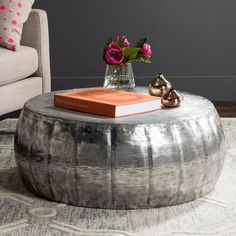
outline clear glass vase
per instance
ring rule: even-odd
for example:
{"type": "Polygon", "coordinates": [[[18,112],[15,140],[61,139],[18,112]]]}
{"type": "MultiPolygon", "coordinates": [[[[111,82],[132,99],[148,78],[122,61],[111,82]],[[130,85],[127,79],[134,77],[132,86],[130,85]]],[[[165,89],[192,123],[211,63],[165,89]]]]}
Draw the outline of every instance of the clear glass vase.
{"type": "Polygon", "coordinates": [[[133,90],[135,87],[135,82],[133,73],[132,64],[130,63],[126,64],[118,65],[107,65],[106,68],[105,78],[103,87],[108,88],[126,90],[133,90]]]}

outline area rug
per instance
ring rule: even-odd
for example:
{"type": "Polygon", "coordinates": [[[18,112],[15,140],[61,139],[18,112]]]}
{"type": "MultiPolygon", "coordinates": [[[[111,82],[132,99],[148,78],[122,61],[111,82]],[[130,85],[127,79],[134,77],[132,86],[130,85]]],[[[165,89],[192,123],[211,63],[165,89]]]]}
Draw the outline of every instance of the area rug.
{"type": "Polygon", "coordinates": [[[226,118],[222,119],[227,143],[227,151],[226,160],[222,174],[214,191],[208,195],[192,202],[176,206],[163,208],[138,210],[111,210],[93,209],[76,207],[49,201],[38,197],[26,190],[18,174],[15,163],[13,142],[17,119],[10,119],[0,122],[0,235],[18,236],[59,236],[63,235],[96,236],[129,236],[133,235],[138,236],[206,236],[210,235],[217,236],[236,236],[236,118],[226,118]]]}

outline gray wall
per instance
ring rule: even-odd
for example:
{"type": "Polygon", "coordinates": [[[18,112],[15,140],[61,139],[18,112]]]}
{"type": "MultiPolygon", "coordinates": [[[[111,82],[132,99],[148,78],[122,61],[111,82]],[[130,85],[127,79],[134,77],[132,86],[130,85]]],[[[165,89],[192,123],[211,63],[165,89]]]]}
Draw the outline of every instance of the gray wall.
{"type": "Polygon", "coordinates": [[[153,53],[152,64],[133,63],[133,66],[137,84],[145,85],[159,72],[163,72],[170,81],[174,84],[177,89],[189,91],[205,96],[213,100],[236,100],[236,0],[230,0],[122,0],[118,1],[104,0],[69,0],[65,1],[59,0],[36,0],[34,7],[45,9],[48,13],[50,28],[51,58],[53,82],[52,80],[53,90],[86,86],[101,85],[103,81],[105,66],[101,58],[102,54],[102,45],[109,35],[127,35],[131,42],[149,34],[149,41],[152,46],[153,53]]]}

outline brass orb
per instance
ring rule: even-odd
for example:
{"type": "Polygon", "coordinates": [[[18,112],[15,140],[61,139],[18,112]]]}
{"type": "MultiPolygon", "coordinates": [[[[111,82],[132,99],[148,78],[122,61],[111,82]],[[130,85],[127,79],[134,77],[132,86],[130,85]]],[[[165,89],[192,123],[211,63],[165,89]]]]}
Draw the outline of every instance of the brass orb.
{"type": "Polygon", "coordinates": [[[156,77],[149,85],[149,94],[153,96],[156,96],[161,97],[171,89],[172,87],[171,83],[165,79],[164,75],[161,73],[156,76],[156,77]]]}
{"type": "Polygon", "coordinates": [[[162,105],[166,107],[176,107],[180,105],[181,105],[181,104],[183,100],[183,96],[180,94],[175,90],[174,89],[170,89],[166,94],[164,94],[162,99],[161,100],[162,105]]]}

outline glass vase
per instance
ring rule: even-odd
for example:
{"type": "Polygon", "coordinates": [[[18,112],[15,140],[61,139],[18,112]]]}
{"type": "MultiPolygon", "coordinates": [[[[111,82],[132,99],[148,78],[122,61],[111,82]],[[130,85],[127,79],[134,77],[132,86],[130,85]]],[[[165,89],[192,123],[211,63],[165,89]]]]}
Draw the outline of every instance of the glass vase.
{"type": "Polygon", "coordinates": [[[106,68],[105,78],[103,87],[106,88],[118,89],[125,90],[133,90],[135,87],[135,82],[133,73],[132,64],[130,63],[126,64],[118,65],[107,65],[106,68]]]}

